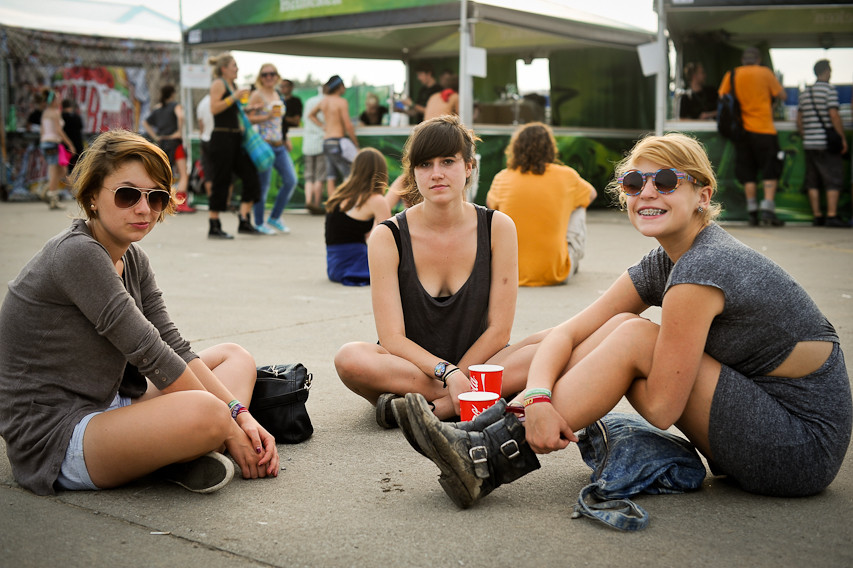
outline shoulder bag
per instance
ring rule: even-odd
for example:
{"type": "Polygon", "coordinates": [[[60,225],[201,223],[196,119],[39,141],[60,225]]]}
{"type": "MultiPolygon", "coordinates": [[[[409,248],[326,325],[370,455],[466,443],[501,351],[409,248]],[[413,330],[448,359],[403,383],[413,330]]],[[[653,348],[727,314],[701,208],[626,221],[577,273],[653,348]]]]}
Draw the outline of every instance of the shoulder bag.
{"type": "Polygon", "coordinates": [[[275,437],[277,443],[285,443],[290,444],[299,443],[309,438],[313,433],[313,427],[305,405],[312,382],[312,376],[301,363],[262,366],[257,368],[257,377],[250,406],[251,415],[271,434],[275,437]]]}
{"type": "MultiPolygon", "coordinates": [[[[275,158],[275,154],[271,147],[260,135],[255,129],[238,100],[234,100],[237,107],[238,116],[242,126],[243,134],[243,139],[242,146],[252,161],[259,172],[269,170],[273,165],[275,158]]],[[[233,98],[233,94],[228,86],[227,82],[224,81],[226,90],[233,98]]]]}
{"type": "Polygon", "coordinates": [[[735,89],[735,69],[733,68],[729,74],[731,91],[720,97],[718,102],[717,121],[717,131],[724,137],[736,142],[741,136],[743,128],[741,112],[735,89]]]}

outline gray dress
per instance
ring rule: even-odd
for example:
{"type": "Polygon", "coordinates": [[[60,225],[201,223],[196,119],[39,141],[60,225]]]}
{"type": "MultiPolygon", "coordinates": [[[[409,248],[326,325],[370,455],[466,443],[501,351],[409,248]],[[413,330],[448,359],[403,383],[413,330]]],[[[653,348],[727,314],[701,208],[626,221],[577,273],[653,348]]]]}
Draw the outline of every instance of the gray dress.
{"type": "Polygon", "coordinates": [[[725,296],[725,307],[710,325],[705,351],[723,365],[711,407],[709,438],[713,459],[712,470],[730,475],[747,491],[772,495],[797,496],[820,492],[835,478],[849,445],[853,412],[849,380],[836,331],[802,287],[778,265],[734,238],[714,223],[698,234],[691,248],[674,265],[662,248],[655,249],[628,270],[637,292],[646,304],[660,306],[667,290],[676,284],[689,283],[719,288],[725,296]],[[829,358],[821,368],[809,376],[794,379],[765,376],[780,365],[800,341],[826,341],[835,344],[829,358]]]}
{"type": "Polygon", "coordinates": [[[92,237],[85,221],[75,220],[71,227],[50,240],[11,283],[0,313],[0,434],[4,438],[14,477],[22,486],[38,494],[51,494],[75,425],[87,414],[106,409],[120,388],[127,363],[133,364],[160,389],[167,387],[184,372],[187,363],[196,357],[169,317],[145,252],[133,243],[124,256],[124,278],[119,277],[106,249],[92,237]]]}

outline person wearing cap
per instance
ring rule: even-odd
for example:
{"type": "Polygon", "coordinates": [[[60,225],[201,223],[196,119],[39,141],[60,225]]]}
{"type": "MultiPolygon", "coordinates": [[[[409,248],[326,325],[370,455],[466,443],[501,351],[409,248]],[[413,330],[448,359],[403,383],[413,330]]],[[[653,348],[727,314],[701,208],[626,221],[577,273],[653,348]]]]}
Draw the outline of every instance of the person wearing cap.
{"type": "Polygon", "coordinates": [[[325,96],[309,113],[309,119],[315,124],[324,129],[323,151],[326,158],[327,170],[327,179],[344,179],[349,175],[351,162],[358,148],[358,143],[350,116],[348,102],[342,96],[346,89],[341,77],[334,74],[324,86],[325,96]],[[323,121],[319,117],[321,112],[323,116],[323,121]]]}
{"type": "MultiPolygon", "coordinates": [[[[761,54],[757,48],[751,47],[742,52],[742,66],[735,68],[735,93],[739,103],[743,124],[743,133],[735,143],[736,153],[735,177],[744,186],[750,225],[783,226],[784,222],[775,215],[775,196],[782,165],[779,157],[780,149],[773,120],[773,109],[774,99],[785,100],[785,91],[772,71],[767,67],[761,65],[761,54]],[[757,184],[759,169],[761,173],[764,197],[759,206],[757,184]]],[[[731,72],[727,72],[722,81],[719,90],[720,98],[732,91],[731,72]]]]}

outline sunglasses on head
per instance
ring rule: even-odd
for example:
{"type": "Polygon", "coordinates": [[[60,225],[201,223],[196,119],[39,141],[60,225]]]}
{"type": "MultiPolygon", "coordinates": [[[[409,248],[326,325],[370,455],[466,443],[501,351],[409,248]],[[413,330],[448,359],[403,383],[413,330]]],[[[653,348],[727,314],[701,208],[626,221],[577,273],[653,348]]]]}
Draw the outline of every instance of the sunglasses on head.
{"type": "Polygon", "coordinates": [[[653,172],[642,172],[638,170],[631,170],[625,173],[617,180],[623,192],[630,196],[635,196],[641,193],[647,179],[652,178],[655,189],[661,194],[668,194],[673,192],[677,187],[679,180],[685,179],[689,182],[698,183],[695,178],[686,173],[678,171],[673,168],[663,168],[653,172]]]}
{"type": "Polygon", "coordinates": [[[136,206],[145,194],[149,206],[151,210],[158,213],[164,210],[168,205],[171,199],[171,195],[168,191],[156,189],[143,189],[126,186],[122,186],[111,190],[114,194],[115,204],[119,209],[127,209],[136,206]]]}
{"type": "Polygon", "coordinates": [[[276,72],[263,72],[259,74],[262,78],[275,77],[279,74],[276,72]]]}

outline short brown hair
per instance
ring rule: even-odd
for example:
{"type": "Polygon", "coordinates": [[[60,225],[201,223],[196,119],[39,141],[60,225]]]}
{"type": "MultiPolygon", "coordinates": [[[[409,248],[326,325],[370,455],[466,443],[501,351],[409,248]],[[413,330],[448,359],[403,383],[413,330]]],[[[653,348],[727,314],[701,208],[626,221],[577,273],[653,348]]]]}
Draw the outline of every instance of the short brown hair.
{"type": "Polygon", "coordinates": [[[157,189],[168,191],[171,196],[169,204],[158,216],[158,221],[162,221],[166,214],[175,215],[177,203],[175,194],[170,190],[173,182],[172,172],[168,157],[160,148],[139,135],[126,130],[117,129],[100,134],[81,155],[70,176],[73,192],[80,208],[90,220],[95,215],[90,206],[103,187],[105,178],[129,161],[137,161],[142,164],[146,172],[156,185],[157,189]]]}
{"type": "MultiPolygon", "coordinates": [[[[423,198],[418,189],[415,181],[414,170],[417,165],[437,157],[455,156],[458,152],[466,164],[476,165],[475,154],[476,142],[481,140],[454,115],[444,115],[427,120],[415,126],[404,147],[402,162],[404,181],[404,189],[400,196],[407,202],[413,204],[421,202],[423,198]]],[[[466,185],[472,181],[468,178],[466,185]]]]}

